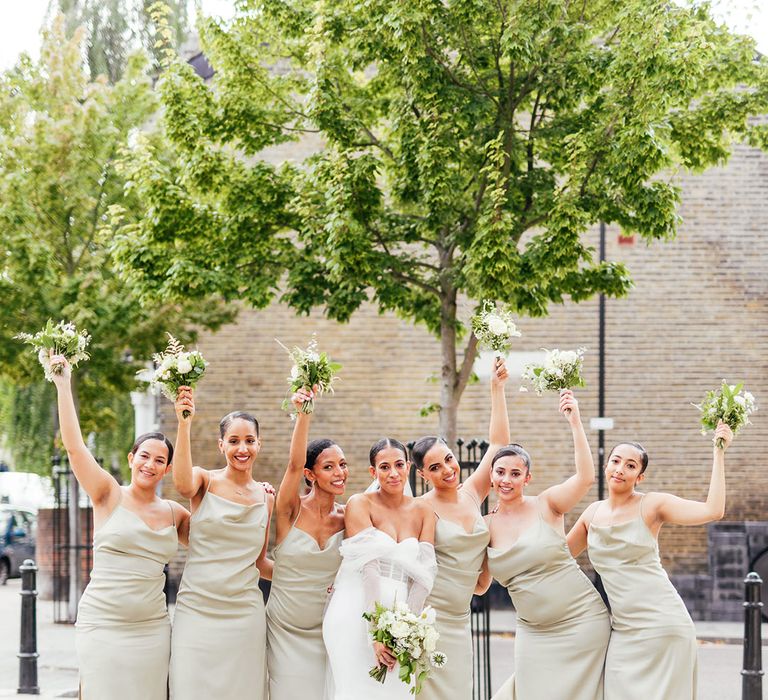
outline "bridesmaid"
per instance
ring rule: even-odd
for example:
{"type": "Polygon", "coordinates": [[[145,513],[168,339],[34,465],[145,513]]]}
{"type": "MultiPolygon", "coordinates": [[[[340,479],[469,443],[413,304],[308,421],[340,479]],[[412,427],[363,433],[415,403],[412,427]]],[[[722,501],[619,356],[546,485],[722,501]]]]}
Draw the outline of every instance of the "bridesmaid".
{"type": "Polygon", "coordinates": [[[177,453],[174,483],[180,494],[191,499],[189,550],[175,609],[171,659],[170,692],[178,700],[239,700],[246,698],[265,700],[268,696],[266,669],[266,626],[263,596],[258,586],[259,574],[271,579],[271,562],[266,558],[269,524],[274,498],[252,478],[252,469],[261,447],[258,422],[247,412],[231,412],[220,421],[219,448],[226,460],[226,468],[210,471],[192,465],[190,438],[192,420],[195,410],[192,389],[182,386],[175,404],[178,423],[177,453]]]}
{"type": "Polygon", "coordinates": [[[53,356],[51,361],[64,367],[61,373],[52,375],[57,389],[61,437],[75,476],[92,500],[94,520],[93,567],[91,578],[79,603],[76,627],[76,647],[80,672],[80,697],[86,700],[166,700],[171,631],[164,593],[164,567],[176,553],[179,540],[186,544],[190,514],[180,504],[157,497],[157,488],[172,465],[173,447],[163,433],[147,433],[137,438],[128,456],[131,473],[130,485],[123,487],[95,461],[83,441],[71,389],[71,367],[63,356],[53,356]]]}
{"type": "Polygon", "coordinates": [[[460,487],[460,465],[446,443],[437,437],[423,437],[416,442],[411,451],[411,455],[420,475],[432,488],[419,498],[433,510],[435,519],[435,546],[437,562],[437,576],[427,603],[435,609],[437,616],[436,626],[440,635],[439,647],[448,657],[448,664],[428,678],[419,697],[423,700],[449,700],[472,697],[473,687],[472,675],[473,663],[470,618],[470,604],[477,585],[489,538],[488,530],[482,518],[479,507],[490,491],[490,462],[498,449],[509,442],[509,429],[504,386],[509,374],[502,359],[497,359],[491,383],[491,413],[489,437],[490,446],[477,470],[460,487]]]}
{"type": "Polygon", "coordinates": [[[344,531],[344,506],[335,502],[335,498],[344,494],[348,471],[346,459],[341,448],[332,440],[320,439],[307,443],[312,415],[300,412],[301,404],[314,398],[314,392],[303,388],[293,396],[292,401],[297,410],[287,467],[276,500],[276,539],[272,584],[266,609],[270,700],[323,700],[325,685],[327,657],[322,635],[322,618],[329,591],[341,562],[340,547],[344,531]],[[303,477],[310,491],[305,495],[298,496],[303,477]]]}
{"type": "Polygon", "coordinates": [[[520,445],[507,445],[493,459],[492,482],[499,503],[493,514],[487,517],[491,536],[487,564],[488,570],[508,591],[517,613],[515,648],[515,673],[494,696],[494,700],[603,700],[603,667],[610,634],[609,614],[599,594],[569,552],[565,537],[564,516],[585,496],[595,479],[595,470],[587,438],[580,418],[578,404],[570,390],[561,392],[559,409],[567,418],[573,436],[576,473],[562,483],[546,489],[537,496],[526,496],[524,491],[531,478],[531,459],[520,445]]]}
{"type": "Polygon", "coordinates": [[[725,509],[724,451],[732,441],[733,435],[728,425],[720,424],[715,432],[715,441],[722,437],[724,448],[713,447],[713,465],[708,495],[705,502],[683,499],[668,493],[639,493],[634,489],[644,479],[649,455],[638,443],[620,443],[611,451],[605,471],[609,492],[609,499],[590,504],[568,534],[570,551],[576,556],[588,547],[588,555],[596,571],[600,574],[610,603],[613,629],[605,663],[605,700],[646,700],[654,698],[694,699],[697,692],[697,652],[694,626],[684,604],[661,565],[657,537],[662,524],[699,525],[721,519],[725,509]]]}

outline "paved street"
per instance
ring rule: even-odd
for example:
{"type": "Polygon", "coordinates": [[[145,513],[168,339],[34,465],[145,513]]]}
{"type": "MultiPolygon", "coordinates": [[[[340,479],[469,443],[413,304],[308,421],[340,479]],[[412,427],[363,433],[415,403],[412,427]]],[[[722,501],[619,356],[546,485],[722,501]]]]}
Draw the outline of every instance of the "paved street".
{"type": "MultiPolygon", "coordinates": [[[[737,623],[700,623],[696,625],[700,635],[699,658],[699,700],[738,700],[741,696],[741,677],[742,649],[740,645],[721,641],[733,642],[742,635],[742,626],[737,623]]],[[[48,700],[65,697],[77,697],[77,667],[74,646],[74,627],[52,623],[53,605],[50,601],[41,601],[38,606],[38,634],[40,699],[48,700]]],[[[20,604],[20,581],[16,578],[0,588],[0,698],[15,697],[18,680],[18,662],[16,655],[18,647],[20,604]]],[[[512,672],[514,653],[514,614],[507,612],[492,612],[492,683],[495,690],[512,672]]],[[[768,646],[764,646],[764,667],[768,659],[768,646]]],[[[763,696],[768,700],[768,681],[763,696]]],[[[768,631],[764,625],[764,641],[768,631]]]]}

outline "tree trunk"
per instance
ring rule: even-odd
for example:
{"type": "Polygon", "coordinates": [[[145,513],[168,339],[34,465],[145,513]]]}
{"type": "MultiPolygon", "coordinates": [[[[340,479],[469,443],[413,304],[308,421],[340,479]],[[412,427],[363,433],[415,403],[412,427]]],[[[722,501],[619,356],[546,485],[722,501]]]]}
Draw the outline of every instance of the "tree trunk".
{"type": "Polygon", "coordinates": [[[441,302],[441,386],[439,424],[439,433],[445,440],[452,448],[456,441],[458,399],[456,392],[457,379],[456,356],[456,291],[449,283],[443,283],[442,288],[443,295],[441,302]]]}

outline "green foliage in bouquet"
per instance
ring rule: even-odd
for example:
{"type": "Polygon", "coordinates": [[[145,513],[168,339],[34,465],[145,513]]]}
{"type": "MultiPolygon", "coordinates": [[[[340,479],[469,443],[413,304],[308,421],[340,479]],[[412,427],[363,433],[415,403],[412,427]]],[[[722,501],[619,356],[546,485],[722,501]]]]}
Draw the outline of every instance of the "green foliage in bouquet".
{"type": "Polygon", "coordinates": [[[44,370],[46,379],[51,382],[54,374],[61,374],[63,367],[59,364],[51,364],[50,359],[50,354],[63,355],[73,367],[83,361],[88,360],[90,356],[86,349],[92,337],[84,330],[78,331],[73,323],[62,321],[55,323],[49,318],[43,329],[33,335],[28,333],[19,333],[14,337],[32,346],[36,353],[39,361],[44,370]]]}
{"type": "MultiPolygon", "coordinates": [[[[743,427],[750,423],[749,416],[757,410],[757,406],[754,396],[749,392],[743,390],[743,383],[730,386],[724,378],[719,389],[708,391],[701,404],[693,404],[701,413],[702,434],[715,430],[721,420],[728,425],[735,434],[743,427]]],[[[718,438],[716,446],[722,450],[724,444],[722,439],[718,438]]]]}
{"type": "MultiPolygon", "coordinates": [[[[208,363],[198,350],[184,351],[184,345],[168,332],[169,341],[166,350],[162,353],[153,354],[153,358],[157,366],[150,380],[151,386],[159,389],[169,399],[174,401],[181,386],[188,386],[194,388],[199,380],[203,377],[208,363]]],[[[183,417],[188,417],[189,413],[186,409],[183,413],[183,417]]]]}
{"type": "MultiPolygon", "coordinates": [[[[315,388],[317,396],[327,392],[333,393],[333,382],[338,379],[337,374],[342,365],[332,361],[325,352],[320,352],[314,335],[305,350],[296,346],[291,351],[278,340],[277,342],[287,351],[293,363],[290,375],[287,379],[291,394],[303,388],[310,389],[315,388]]],[[[314,410],[314,400],[309,400],[302,405],[300,412],[310,415],[314,410]]],[[[289,396],[283,401],[282,408],[289,411],[293,409],[289,396]]]]}
{"type": "Polygon", "coordinates": [[[556,349],[548,351],[543,365],[529,364],[525,367],[522,378],[529,381],[538,395],[546,391],[557,391],[586,386],[581,374],[583,363],[583,356],[587,349],[582,347],[574,351],[563,351],[556,349]]]}

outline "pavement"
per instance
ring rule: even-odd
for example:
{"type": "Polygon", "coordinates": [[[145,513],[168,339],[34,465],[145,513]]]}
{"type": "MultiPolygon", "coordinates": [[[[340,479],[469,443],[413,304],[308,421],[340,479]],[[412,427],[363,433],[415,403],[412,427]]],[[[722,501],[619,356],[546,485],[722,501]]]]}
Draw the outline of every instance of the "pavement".
{"type": "MultiPolygon", "coordinates": [[[[743,623],[733,622],[695,622],[699,644],[699,700],[739,700],[741,696],[741,682],[743,623]]],[[[53,602],[38,600],[37,617],[39,699],[77,698],[78,672],[74,641],[74,626],[53,623],[53,602]]],[[[18,697],[18,660],[20,616],[20,579],[11,579],[6,586],[0,586],[0,698],[18,697]]],[[[492,689],[497,689],[514,670],[514,645],[515,613],[510,610],[492,610],[491,615],[491,629],[492,689]]],[[[768,647],[768,625],[763,624],[763,651],[768,647]]],[[[764,682],[763,699],[768,700],[768,678],[764,682]]]]}

